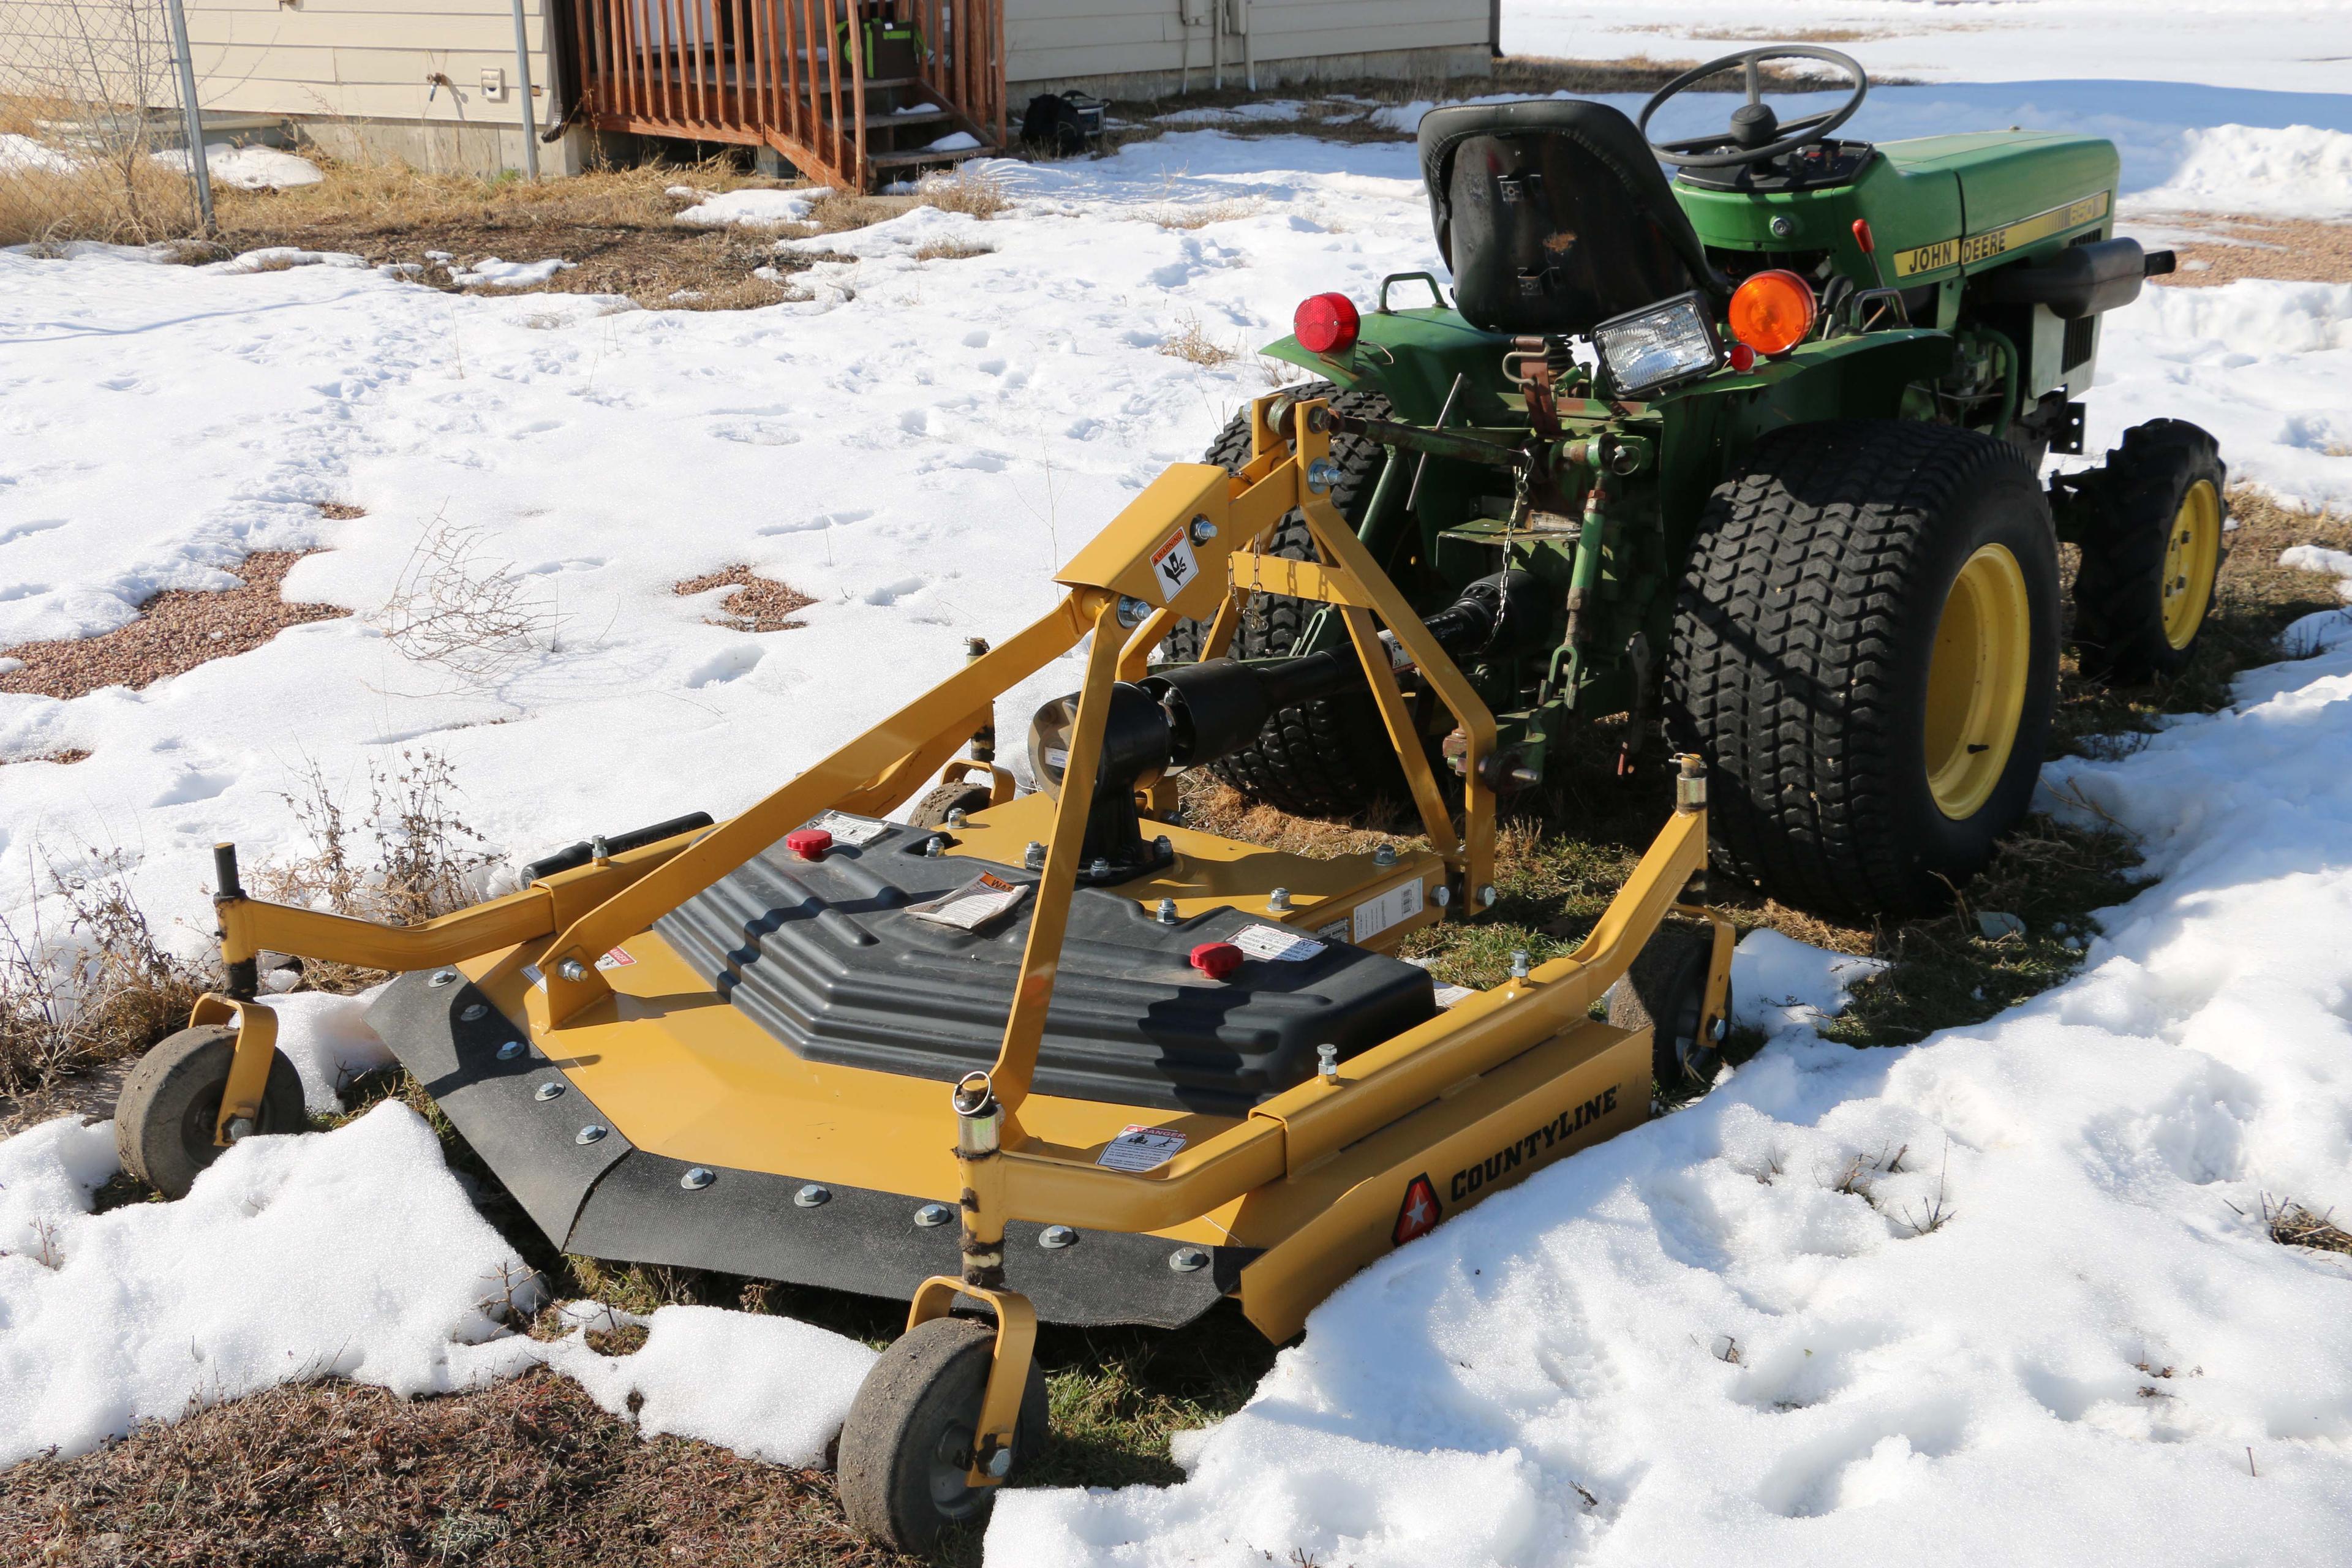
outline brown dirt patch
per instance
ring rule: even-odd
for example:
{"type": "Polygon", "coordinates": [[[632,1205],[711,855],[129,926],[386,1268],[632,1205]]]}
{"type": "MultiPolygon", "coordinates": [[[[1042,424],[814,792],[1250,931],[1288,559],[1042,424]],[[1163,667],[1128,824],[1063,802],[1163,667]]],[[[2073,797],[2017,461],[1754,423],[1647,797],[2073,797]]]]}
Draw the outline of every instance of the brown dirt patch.
{"type": "Polygon", "coordinates": [[[86,760],[91,753],[88,749],[70,747],[18,757],[0,757],[0,766],[26,763],[47,763],[68,765],[86,760]]]}
{"type": "Polygon", "coordinates": [[[536,1373],[478,1393],[415,1401],[334,1382],[280,1388],[141,1430],[127,1440],[72,1460],[33,1459],[8,1472],[0,1492],[0,1561],[68,1568],[191,1563],[252,1568],[340,1564],[382,1568],[472,1563],[511,1568],[763,1567],[811,1563],[870,1568],[900,1561],[860,1543],[838,1520],[830,1477],[750,1461],[709,1445],[666,1436],[642,1441],[627,1421],[603,1414],[569,1378],[536,1373]]]}
{"type": "Polygon", "coordinates": [[[284,602],[279,585],[291,564],[311,552],[256,552],[232,569],[243,585],[227,591],[164,590],[141,605],[140,619],[96,637],[26,644],[0,649],[0,656],[22,660],[25,668],[0,676],[0,691],[37,694],[67,700],[116,684],[137,689],[211,661],[258,648],[288,626],[351,615],[339,605],[284,602]]]}
{"type": "Polygon", "coordinates": [[[321,517],[335,521],[351,521],[365,517],[367,513],[365,509],[355,504],[334,501],[318,501],[313,504],[321,517]]]}
{"type": "Polygon", "coordinates": [[[680,596],[689,596],[728,587],[734,589],[719,603],[720,616],[707,618],[707,624],[727,626],[740,631],[761,633],[799,628],[803,623],[790,618],[793,613],[814,603],[814,598],[782,583],[758,575],[750,566],[739,563],[677,584],[672,592],[680,596]]]}
{"type": "Polygon", "coordinates": [[[2153,281],[2174,287],[2215,286],[2243,279],[2352,283],[2352,222],[2171,214],[2150,221],[2212,237],[2209,239],[2174,244],[2179,268],[2153,281]]]}

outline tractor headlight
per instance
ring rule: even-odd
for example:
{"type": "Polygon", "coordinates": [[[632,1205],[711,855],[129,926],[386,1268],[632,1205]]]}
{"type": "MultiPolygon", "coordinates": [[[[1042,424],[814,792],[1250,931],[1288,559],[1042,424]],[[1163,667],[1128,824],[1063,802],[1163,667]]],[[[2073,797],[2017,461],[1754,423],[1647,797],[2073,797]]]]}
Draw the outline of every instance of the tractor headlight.
{"type": "Polygon", "coordinates": [[[1633,395],[1713,371],[1722,361],[1723,353],[1703,296],[1696,291],[1605,321],[1593,329],[1593,340],[1614,392],[1633,395]]]}

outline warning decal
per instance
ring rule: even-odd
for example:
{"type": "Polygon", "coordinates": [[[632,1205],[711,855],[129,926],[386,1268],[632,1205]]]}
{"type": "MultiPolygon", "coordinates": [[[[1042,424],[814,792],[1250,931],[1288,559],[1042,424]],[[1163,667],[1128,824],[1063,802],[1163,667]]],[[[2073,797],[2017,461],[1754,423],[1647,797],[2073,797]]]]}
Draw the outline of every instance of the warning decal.
{"type": "Polygon", "coordinates": [[[1191,584],[1199,572],[1198,563],[1186,531],[1181,527],[1153,551],[1150,558],[1154,573],[1155,586],[1162,602],[1166,602],[1191,584]]]}
{"type": "Polygon", "coordinates": [[[1149,1172],[1165,1163],[1184,1147],[1188,1136],[1181,1131],[1130,1124],[1106,1145],[1097,1160],[1098,1166],[1132,1173],[1149,1172]]]}

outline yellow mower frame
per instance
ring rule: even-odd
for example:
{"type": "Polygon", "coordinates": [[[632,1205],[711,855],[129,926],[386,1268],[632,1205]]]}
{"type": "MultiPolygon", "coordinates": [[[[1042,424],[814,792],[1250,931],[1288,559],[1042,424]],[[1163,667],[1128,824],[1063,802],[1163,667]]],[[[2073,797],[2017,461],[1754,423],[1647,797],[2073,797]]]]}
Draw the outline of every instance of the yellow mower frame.
{"type": "MultiPolygon", "coordinates": [[[[1027,815],[995,827],[980,819],[960,853],[984,853],[1040,821],[1044,799],[1012,803],[1009,774],[952,754],[992,721],[993,699],[1090,637],[1083,683],[1013,1001],[993,1065],[955,1088],[962,1271],[925,1280],[910,1304],[909,1330],[971,1297],[993,1309],[997,1335],[967,1479],[989,1487],[1003,1480],[1038,1321],[1030,1302],[1003,1283],[1004,1227],[1014,1219],[1128,1232],[1166,1232],[1254,1204],[1276,1219],[1286,1238],[1254,1264],[1244,1310],[1273,1339],[1296,1333],[1311,1307],[1402,1235],[1392,1181],[1356,1181],[1357,1172],[1458,1171],[1447,1197],[1456,1208],[1647,1117],[1651,1080],[1650,1039],[1593,1021],[1589,1013],[1671,911],[1710,921],[1714,938],[1700,1027],[1712,1039],[1725,1004],[1732,931],[1720,913],[1683,897],[1707,858],[1706,793],[1696,759],[1683,759],[1675,811],[1583,944],[1287,1089],[1147,1173],[1104,1167],[1094,1149],[1053,1142],[1023,1125],[1063,942],[1114,683],[1143,677],[1150,656],[1181,616],[1209,621],[1204,659],[1223,654],[1249,592],[1276,592],[1331,604],[1342,617],[1401,762],[1432,851],[1374,879],[1432,874],[1430,902],[1458,920],[1492,906],[1496,799],[1481,765],[1496,744],[1493,715],[1334,509],[1327,405],[1269,396],[1253,405],[1254,458],[1240,474],[1196,463],[1171,466],[1055,575],[1066,593],[1051,611],[730,820],[545,877],[521,890],[414,927],[395,928],[247,898],[230,845],[217,848],[219,929],[231,995],[205,994],[191,1023],[236,1023],[237,1043],[215,1133],[222,1145],[257,1125],[274,1046],[275,1018],[254,1000],[257,958],[265,950],[400,972],[497,958],[481,977],[536,968],[541,983],[520,991],[529,1037],[559,1068],[583,1058],[574,1033],[610,1050],[611,1026],[630,1016],[597,960],[825,811],[887,815],[938,773],[989,779],[992,806],[1027,815]],[[1387,628],[1466,736],[1463,829],[1457,833],[1381,637],[1387,628]],[[1295,508],[1305,515],[1319,559],[1283,560],[1249,547],[1295,508]]],[[[1177,829],[1185,850],[1215,847],[1235,860],[1261,851],[1177,829]]],[[[1362,888],[1334,884],[1327,900],[1341,912],[1362,888]]]]}

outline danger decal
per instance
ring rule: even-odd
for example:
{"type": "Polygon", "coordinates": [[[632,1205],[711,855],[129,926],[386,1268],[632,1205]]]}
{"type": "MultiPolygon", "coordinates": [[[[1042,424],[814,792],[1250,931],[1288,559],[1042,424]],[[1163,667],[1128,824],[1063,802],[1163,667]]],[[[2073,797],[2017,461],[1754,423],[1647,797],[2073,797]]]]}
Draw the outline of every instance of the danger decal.
{"type": "Polygon", "coordinates": [[[1433,1230],[1442,1217],[1443,1210],[1428,1174],[1415,1176],[1408,1184],[1392,1233],[1392,1245],[1401,1246],[1433,1230]]]}
{"type": "Polygon", "coordinates": [[[1156,584],[1163,602],[1170,600],[1190,584],[1199,571],[1198,562],[1185,531],[1180,528],[1152,552],[1150,558],[1156,584]]]}
{"type": "Polygon", "coordinates": [[[1496,1182],[1523,1164],[1531,1165],[1575,1132],[1604,1118],[1617,1110],[1619,1088],[1612,1085],[1601,1094],[1567,1110],[1539,1128],[1454,1173],[1450,1179],[1449,1196],[1457,1204],[1476,1194],[1483,1186],[1496,1182]]]}

